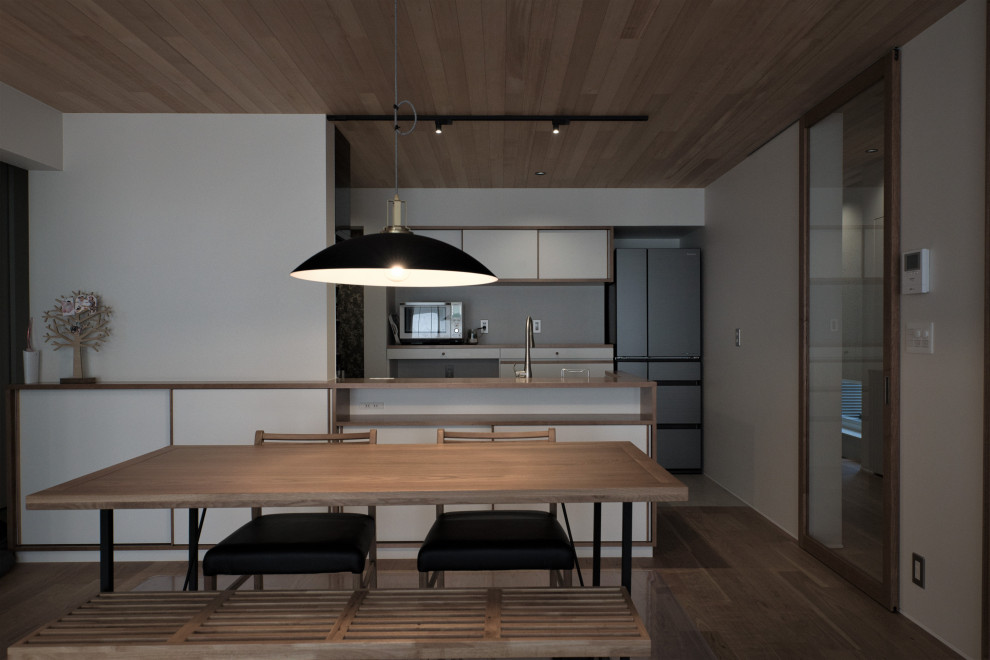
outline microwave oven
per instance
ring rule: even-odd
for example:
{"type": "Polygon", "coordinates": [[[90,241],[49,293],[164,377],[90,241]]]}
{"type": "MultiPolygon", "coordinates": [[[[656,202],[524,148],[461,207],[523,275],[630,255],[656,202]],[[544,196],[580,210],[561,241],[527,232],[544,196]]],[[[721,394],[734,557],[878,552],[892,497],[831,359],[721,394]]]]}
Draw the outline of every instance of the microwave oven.
{"type": "Polygon", "coordinates": [[[407,302],[399,304],[399,340],[403,343],[463,343],[463,302],[407,302]]]}

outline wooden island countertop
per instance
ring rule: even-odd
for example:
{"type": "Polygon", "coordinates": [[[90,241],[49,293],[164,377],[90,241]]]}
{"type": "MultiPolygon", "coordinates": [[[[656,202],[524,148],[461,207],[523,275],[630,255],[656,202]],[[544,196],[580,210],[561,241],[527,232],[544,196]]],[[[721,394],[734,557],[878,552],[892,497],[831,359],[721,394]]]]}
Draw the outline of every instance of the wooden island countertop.
{"type": "Polygon", "coordinates": [[[488,378],[345,378],[332,381],[331,387],[341,389],[382,389],[386,388],[417,389],[504,389],[531,388],[648,388],[656,384],[625,372],[613,372],[601,377],[575,377],[569,378],[553,377],[507,378],[492,377],[488,378]]]}

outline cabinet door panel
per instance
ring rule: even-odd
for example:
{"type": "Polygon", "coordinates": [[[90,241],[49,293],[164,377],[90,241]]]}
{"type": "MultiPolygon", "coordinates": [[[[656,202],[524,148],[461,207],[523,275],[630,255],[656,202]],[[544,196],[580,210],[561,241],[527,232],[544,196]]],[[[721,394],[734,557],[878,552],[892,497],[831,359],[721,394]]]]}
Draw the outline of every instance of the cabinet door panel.
{"type": "Polygon", "coordinates": [[[324,389],[218,389],[214,390],[177,390],[174,394],[174,424],[173,441],[175,445],[218,444],[253,444],[256,429],[289,433],[325,433],[328,429],[328,392],[324,389]]]}
{"type": "Polygon", "coordinates": [[[624,248],[616,250],[616,260],[615,267],[617,330],[615,350],[617,356],[647,356],[647,289],[646,285],[647,271],[647,251],[643,249],[632,249],[624,248]]]}
{"type": "Polygon", "coordinates": [[[386,353],[387,359],[414,360],[492,359],[497,360],[500,356],[499,348],[479,347],[470,347],[416,348],[387,349],[386,353]]]}
{"type": "Polygon", "coordinates": [[[609,276],[609,232],[605,230],[582,229],[562,230],[539,230],[539,279],[581,279],[606,280],[609,276]]]}
{"type": "Polygon", "coordinates": [[[653,362],[649,363],[649,380],[660,381],[700,381],[702,377],[701,363],[696,361],[690,362],[653,362]]]}
{"type": "MultiPolygon", "coordinates": [[[[612,358],[612,350],[609,348],[595,348],[567,347],[563,348],[545,347],[533,347],[531,350],[531,358],[545,360],[601,360],[610,361],[612,358]]],[[[522,357],[522,348],[517,356],[522,357]]]]}
{"type": "Polygon", "coordinates": [[[634,362],[620,361],[615,363],[616,370],[639,377],[639,378],[646,379],[648,378],[648,362],[634,362]]]}
{"type": "Polygon", "coordinates": [[[701,254],[699,250],[677,249],[649,249],[647,258],[648,318],[649,329],[648,350],[650,356],[695,356],[701,354],[701,254]]]}
{"type": "Polygon", "coordinates": [[[702,400],[702,386],[688,385],[660,385],[657,389],[657,406],[658,424],[702,424],[701,410],[702,400]]]}
{"type": "Polygon", "coordinates": [[[536,279],[538,275],[537,264],[537,230],[463,230],[463,250],[473,256],[501,279],[536,279]]]}
{"type": "Polygon", "coordinates": [[[667,470],[700,470],[702,466],[702,429],[659,429],[658,434],[658,462],[667,470]]]}
{"type": "MultiPolygon", "coordinates": [[[[613,362],[558,362],[531,362],[533,377],[546,378],[574,378],[601,377],[606,373],[613,372],[613,362]],[[570,371],[565,376],[561,374],[564,369],[570,371]],[[578,373],[586,370],[588,373],[578,373]]],[[[499,376],[509,378],[516,376],[514,371],[523,369],[525,362],[521,359],[517,361],[500,363],[499,376]]]]}
{"type": "MultiPolygon", "coordinates": [[[[20,461],[21,495],[27,495],[106,467],[167,446],[169,442],[169,393],[164,390],[62,390],[21,391],[20,396],[20,461]]],[[[20,504],[21,540],[22,544],[95,544],[99,542],[99,514],[95,511],[26,510],[22,500],[20,504]]],[[[119,543],[167,543],[171,541],[169,510],[121,511],[115,513],[115,541],[119,543]]]]}
{"type": "Polygon", "coordinates": [[[460,229],[435,229],[427,230],[411,228],[414,234],[438,240],[453,246],[462,250],[462,233],[460,229]]]}
{"type": "MultiPolygon", "coordinates": [[[[174,419],[173,442],[177,445],[220,444],[253,444],[256,429],[291,433],[325,433],[328,429],[328,395],[325,389],[219,389],[215,390],[178,390],[174,392],[174,419]]],[[[218,542],[250,519],[250,510],[246,508],[214,508],[207,511],[200,541],[205,544],[218,542]]],[[[177,543],[186,543],[188,539],[188,520],[185,511],[176,511],[174,535],[177,543]]],[[[293,508],[293,512],[321,509],[293,508]]],[[[279,509],[265,509],[271,514],[279,509]]],[[[217,466],[219,472],[224,466],[217,466]]]]}

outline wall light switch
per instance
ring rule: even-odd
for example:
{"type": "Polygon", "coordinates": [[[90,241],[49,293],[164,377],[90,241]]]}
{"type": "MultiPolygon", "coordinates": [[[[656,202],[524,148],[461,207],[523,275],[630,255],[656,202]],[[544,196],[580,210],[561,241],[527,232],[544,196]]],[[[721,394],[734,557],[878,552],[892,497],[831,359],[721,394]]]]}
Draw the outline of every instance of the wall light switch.
{"type": "Polygon", "coordinates": [[[911,353],[930,354],[934,353],[934,322],[912,322],[908,321],[905,334],[905,342],[906,352],[911,353]]]}

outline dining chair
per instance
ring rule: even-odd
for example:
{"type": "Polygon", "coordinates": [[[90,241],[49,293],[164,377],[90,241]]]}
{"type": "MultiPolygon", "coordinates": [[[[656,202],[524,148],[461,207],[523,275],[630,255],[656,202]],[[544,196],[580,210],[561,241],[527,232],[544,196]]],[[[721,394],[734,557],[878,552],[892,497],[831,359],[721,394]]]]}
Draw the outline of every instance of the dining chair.
{"type": "MultiPolygon", "coordinates": [[[[206,589],[216,590],[217,575],[241,575],[229,588],[236,589],[251,575],[255,575],[255,589],[263,589],[263,574],[353,573],[355,589],[377,587],[377,559],[375,507],[369,505],[367,514],[345,512],[339,507],[329,507],[326,512],[275,513],[263,514],[261,508],[252,508],[252,519],[206,552],[202,564],[206,589]]],[[[299,444],[330,443],[376,444],[377,431],[372,429],[366,432],[330,434],[278,434],[257,430],[254,445],[286,442],[299,444]]]]}
{"type": "MultiPolygon", "coordinates": [[[[492,508],[475,511],[444,511],[443,505],[436,505],[436,518],[418,552],[417,564],[420,587],[444,587],[444,572],[455,571],[545,570],[550,571],[550,586],[570,586],[572,582],[571,572],[576,560],[574,546],[557,519],[557,506],[551,502],[547,510],[508,510],[492,508]]],[[[455,431],[440,428],[437,434],[437,443],[490,442],[556,442],[555,429],[505,432],[485,431],[455,431]]]]}

